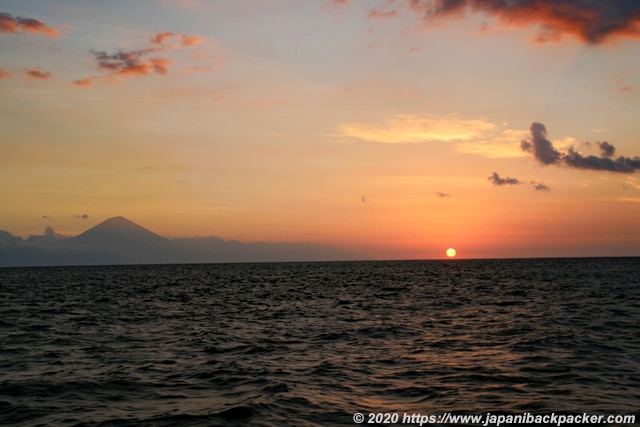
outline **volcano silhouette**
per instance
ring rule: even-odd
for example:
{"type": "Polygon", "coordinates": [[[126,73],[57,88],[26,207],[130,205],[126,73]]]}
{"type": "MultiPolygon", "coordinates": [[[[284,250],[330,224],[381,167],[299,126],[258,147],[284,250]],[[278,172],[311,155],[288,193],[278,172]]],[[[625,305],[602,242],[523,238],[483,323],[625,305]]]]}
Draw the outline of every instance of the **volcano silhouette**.
{"type": "Polygon", "coordinates": [[[75,249],[105,251],[124,256],[138,262],[162,262],[171,258],[171,243],[169,239],[162,237],[131,221],[121,216],[117,216],[106,220],[79,235],[67,240],[65,246],[75,249]]]}

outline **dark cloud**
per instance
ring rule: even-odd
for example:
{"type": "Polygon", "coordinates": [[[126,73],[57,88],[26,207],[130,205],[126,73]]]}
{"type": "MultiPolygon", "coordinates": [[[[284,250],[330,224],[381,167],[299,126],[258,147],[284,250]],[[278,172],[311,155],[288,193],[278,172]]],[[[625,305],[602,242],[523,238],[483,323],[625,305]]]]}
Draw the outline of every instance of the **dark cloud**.
{"type": "Polygon", "coordinates": [[[605,141],[603,142],[598,142],[597,144],[599,145],[601,158],[602,157],[609,158],[613,156],[615,153],[615,147],[607,142],[605,141]]]}
{"type": "Polygon", "coordinates": [[[488,180],[493,183],[493,184],[498,186],[509,185],[515,185],[520,184],[522,183],[518,180],[519,179],[506,177],[507,178],[501,178],[497,172],[493,172],[491,176],[488,177],[488,180]]]}
{"type": "Polygon", "coordinates": [[[533,122],[530,127],[530,131],[532,137],[531,141],[521,141],[521,149],[526,152],[533,154],[538,161],[544,164],[552,164],[557,162],[561,155],[553,146],[553,145],[547,138],[547,132],[544,124],[533,122]]]}
{"type": "Polygon", "coordinates": [[[89,219],[89,218],[88,214],[83,214],[81,215],[73,215],[74,218],[79,219],[89,219]]]}
{"type": "Polygon", "coordinates": [[[591,155],[585,156],[579,153],[573,148],[569,148],[568,153],[563,153],[555,149],[550,141],[546,138],[547,134],[544,124],[533,122],[530,128],[531,136],[531,141],[521,140],[521,149],[526,152],[532,154],[535,159],[542,164],[547,165],[551,164],[558,165],[562,165],[578,169],[583,169],[616,172],[621,173],[632,173],[640,169],[640,157],[636,157],[632,158],[620,156],[615,159],[611,158],[615,152],[615,147],[611,144],[607,142],[598,142],[602,157],[599,157],[591,155]]]}
{"type": "Polygon", "coordinates": [[[15,17],[8,13],[0,12],[0,32],[9,33],[27,32],[32,33],[40,33],[50,37],[56,37],[58,34],[58,30],[50,27],[40,21],[31,18],[15,17]]]}
{"type": "Polygon", "coordinates": [[[532,181],[531,184],[537,192],[538,191],[550,191],[550,188],[544,184],[542,183],[538,183],[534,181],[532,181]]]}
{"type": "Polygon", "coordinates": [[[436,196],[440,198],[450,197],[452,196],[448,193],[438,192],[436,192],[436,196]]]}
{"type": "Polygon", "coordinates": [[[410,8],[428,19],[445,18],[463,15],[468,12],[475,12],[485,13],[497,19],[499,23],[508,26],[521,26],[538,25],[540,29],[536,42],[560,41],[564,34],[570,34],[589,44],[598,44],[617,37],[640,38],[640,1],[636,0],[473,0],[409,0],[410,8]]]}
{"type": "Polygon", "coordinates": [[[113,54],[108,54],[103,51],[91,51],[97,61],[98,69],[102,71],[106,71],[113,75],[126,76],[138,75],[143,76],[155,72],[163,75],[167,73],[167,68],[172,61],[162,58],[154,58],[148,59],[145,57],[155,51],[154,49],[145,49],[143,50],[119,51],[113,54]]]}
{"type": "Polygon", "coordinates": [[[52,73],[43,71],[36,69],[31,69],[33,70],[29,70],[25,71],[25,73],[29,78],[34,79],[46,80],[52,77],[52,73]]]}

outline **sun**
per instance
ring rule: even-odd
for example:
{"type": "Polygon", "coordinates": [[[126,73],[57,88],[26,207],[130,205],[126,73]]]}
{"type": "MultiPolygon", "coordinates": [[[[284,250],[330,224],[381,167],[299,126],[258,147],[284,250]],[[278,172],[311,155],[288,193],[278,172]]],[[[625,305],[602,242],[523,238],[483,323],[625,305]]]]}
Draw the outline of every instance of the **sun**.
{"type": "Polygon", "coordinates": [[[454,248],[450,248],[446,250],[446,255],[451,258],[456,256],[456,250],[454,248]]]}

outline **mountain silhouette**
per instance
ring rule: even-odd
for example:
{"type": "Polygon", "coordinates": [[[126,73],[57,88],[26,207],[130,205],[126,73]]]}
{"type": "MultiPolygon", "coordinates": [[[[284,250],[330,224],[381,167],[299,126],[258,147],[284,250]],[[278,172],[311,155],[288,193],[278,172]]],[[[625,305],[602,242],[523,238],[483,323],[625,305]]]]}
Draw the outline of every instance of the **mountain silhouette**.
{"type": "Polygon", "coordinates": [[[0,229],[0,267],[13,266],[82,265],[125,264],[207,263],[313,261],[367,260],[365,256],[323,245],[310,243],[288,243],[257,242],[249,243],[231,240],[226,240],[213,236],[197,238],[187,238],[167,239],[121,216],[117,216],[106,220],[74,237],[66,237],[56,234],[53,229],[47,228],[43,236],[31,236],[25,240],[0,229]]]}
{"type": "Polygon", "coordinates": [[[92,251],[97,250],[105,251],[129,258],[133,261],[142,263],[147,262],[156,263],[175,261],[170,240],[152,232],[145,228],[121,216],[117,216],[106,220],[79,235],[65,240],[64,247],[71,249],[92,251]]]}

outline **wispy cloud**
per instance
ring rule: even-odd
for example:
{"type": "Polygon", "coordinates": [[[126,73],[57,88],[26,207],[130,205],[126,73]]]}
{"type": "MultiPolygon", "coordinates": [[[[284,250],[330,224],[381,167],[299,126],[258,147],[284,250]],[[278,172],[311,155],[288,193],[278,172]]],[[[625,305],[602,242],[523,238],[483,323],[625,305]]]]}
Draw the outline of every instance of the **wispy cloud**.
{"type": "Polygon", "coordinates": [[[175,48],[180,45],[187,46],[193,46],[204,42],[206,38],[199,36],[190,36],[183,33],[164,32],[155,34],[151,38],[151,42],[152,44],[161,46],[163,50],[167,50],[175,48]],[[170,44],[166,44],[166,42],[173,42],[170,44]]]}
{"type": "Polygon", "coordinates": [[[530,154],[540,163],[544,165],[557,165],[570,167],[578,169],[583,169],[624,173],[633,173],[640,169],[640,157],[631,158],[622,156],[616,158],[612,158],[615,152],[615,147],[611,144],[607,142],[599,142],[598,145],[601,153],[601,157],[590,155],[585,156],[576,151],[573,147],[570,147],[566,153],[560,151],[556,149],[551,141],[547,139],[547,134],[546,127],[541,123],[534,122],[530,127],[531,138],[528,140],[521,140],[521,150],[530,154]]]}
{"type": "Polygon", "coordinates": [[[12,77],[11,76],[11,75],[7,70],[0,68],[0,79],[4,79],[12,77]]]}
{"type": "Polygon", "coordinates": [[[156,44],[163,44],[165,40],[166,40],[172,37],[174,33],[172,32],[165,32],[161,33],[158,33],[151,37],[151,43],[156,44]]]}
{"type": "Polygon", "coordinates": [[[205,40],[205,38],[200,36],[188,36],[184,34],[180,34],[179,36],[181,44],[185,46],[192,46],[203,43],[205,40]]]}
{"type": "Polygon", "coordinates": [[[624,189],[631,189],[640,190],[640,183],[637,182],[633,177],[629,176],[623,186],[624,189]]]}
{"type": "Polygon", "coordinates": [[[393,8],[394,4],[394,0],[388,0],[385,4],[377,8],[374,8],[369,11],[368,18],[370,20],[385,20],[390,18],[394,18],[398,16],[398,11],[393,8]]]}
{"type": "Polygon", "coordinates": [[[526,137],[528,131],[509,129],[505,129],[500,131],[492,132],[480,136],[476,140],[464,141],[455,145],[458,152],[480,155],[489,158],[507,158],[522,157],[524,154],[514,142],[526,137]]]}
{"type": "Polygon", "coordinates": [[[25,71],[25,74],[31,79],[45,80],[50,78],[53,76],[51,72],[44,71],[37,69],[33,69],[25,71]]]}
{"type": "Polygon", "coordinates": [[[455,114],[443,115],[421,114],[399,114],[378,123],[344,123],[339,125],[335,137],[369,142],[390,144],[413,143],[445,142],[455,144],[456,152],[474,154],[490,158],[508,158],[525,156],[514,142],[527,136],[526,130],[502,129],[506,123],[499,126],[483,118],[467,119],[455,114]]]}
{"type": "Polygon", "coordinates": [[[566,0],[409,0],[411,10],[423,16],[426,20],[445,19],[462,16],[467,13],[484,13],[495,19],[503,26],[526,26],[537,25],[540,30],[536,38],[536,42],[556,42],[562,40],[563,35],[571,35],[588,44],[599,44],[618,37],[640,38],[640,2],[633,0],[604,1],[566,0]]]}
{"type": "Polygon", "coordinates": [[[87,77],[89,78],[81,79],[80,79],[73,81],[73,84],[79,87],[85,87],[90,85],[93,80],[97,79],[97,77],[87,77]]]}
{"type": "Polygon", "coordinates": [[[622,197],[618,199],[616,199],[623,202],[640,203],[640,197],[622,197]]]}
{"type": "Polygon", "coordinates": [[[7,33],[17,33],[21,32],[34,33],[39,33],[51,37],[55,37],[59,34],[58,30],[52,28],[40,21],[35,19],[16,16],[4,12],[0,12],[0,32],[7,33]]]}
{"type": "Polygon", "coordinates": [[[73,215],[74,218],[83,220],[88,219],[89,219],[89,215],[87,214],[83,214],[79,215],[73,215]]]}
{"type": "Polygon", "coordinates": [[[495,128],[494,124],[482,119],[467,120],[454,116],[436,116],[428,114],[399,114],[390,119],[385,120],[383,124],[373,124],[351,123],[339,125],[338,136],[352,138],[368,142],[385,143],[415,143],[435,141],[442,141],[446,142],[463,141],[475,138],[482,134],[495,128]]]}
{"type": "Polygon", "coordinates": [[[437,192],[435,193],[437,197],[442,198],[451,197],[451,195],[449,193],[437,192]]]}

